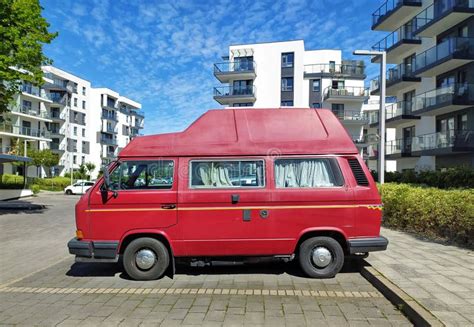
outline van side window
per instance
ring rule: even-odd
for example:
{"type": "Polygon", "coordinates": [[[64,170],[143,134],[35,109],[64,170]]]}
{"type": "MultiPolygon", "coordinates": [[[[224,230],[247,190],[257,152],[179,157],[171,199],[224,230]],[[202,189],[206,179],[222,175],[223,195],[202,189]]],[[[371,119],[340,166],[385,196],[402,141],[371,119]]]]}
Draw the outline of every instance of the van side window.
{"type": "Polygon", "coordinates": [[[304,158],[300,159],[281,159],[275,160],[275,183],[277,188],[310,188],[327,187],[342,186],[344,182],[338,165],[336,160],[332,158],[304,158]]]}
{"type": "Polygon", "coordinates": [[[228,161],[222,161],[192,161],[190,172],[191,188],[223,188],[246,187],[264,187],[264,164],[263,160],[255,161],[236,160],[228,161]]]}
{"type": "Polygon", "coordinates": [[[124,161],[110,174],[111,188],[115,190],[155,189],[171,189],[173,184],[174,161],[170,160],[159,160],[153,161],[124,161]]]}

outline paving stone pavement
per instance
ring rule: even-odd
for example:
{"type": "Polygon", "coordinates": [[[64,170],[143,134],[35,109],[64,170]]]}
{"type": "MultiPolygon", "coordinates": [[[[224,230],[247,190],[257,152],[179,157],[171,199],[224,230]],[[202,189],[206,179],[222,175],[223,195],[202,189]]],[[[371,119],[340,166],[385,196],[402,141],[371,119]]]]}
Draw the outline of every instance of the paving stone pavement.
{"type": "Polygon", "coordinates": [[[410,322],[350,265],[346,265],[342,273],[333,279],[317,280],[303,277],[296,265],[280,263],[257,264],[233,267],[207,267],[203,268],[179,266],[173,279],[166,277],[159,280],[143,282],[129,280],[121,271],[120,264],[97,264],[75,263],[69,258],[42,271],[0,289],[0,323],[6,325],[57,325],[61,326],[80,325],[118,325],[122,326],[155,325],[170,326],[179,325],[228,326],[252,325],[281,326],[411,326],[410,322]]]}
{"type": "Polygon", "coordinates": [[[371,253],[366,260],[374,267],[422,305],[446,325],[451,326],[474,326],[474,252],[454,246],[445,245],[420,239],[410,234],[383,228],[381,233],[388,238],[390,242],[387,251],[371,253]]]}

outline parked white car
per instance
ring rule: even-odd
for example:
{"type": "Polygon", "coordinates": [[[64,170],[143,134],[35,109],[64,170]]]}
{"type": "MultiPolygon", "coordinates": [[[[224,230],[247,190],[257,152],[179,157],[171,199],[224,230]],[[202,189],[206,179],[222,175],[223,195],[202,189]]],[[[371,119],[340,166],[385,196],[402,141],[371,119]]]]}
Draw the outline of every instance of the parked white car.
{"type": "Polygon", "coordinates": [[[69,195],[76,194],[83,194],[90,188],[94,185],[94,182],[92,181],[78,181],[72,185],[68,186],[64,189],[65,194],[69,195]]]}

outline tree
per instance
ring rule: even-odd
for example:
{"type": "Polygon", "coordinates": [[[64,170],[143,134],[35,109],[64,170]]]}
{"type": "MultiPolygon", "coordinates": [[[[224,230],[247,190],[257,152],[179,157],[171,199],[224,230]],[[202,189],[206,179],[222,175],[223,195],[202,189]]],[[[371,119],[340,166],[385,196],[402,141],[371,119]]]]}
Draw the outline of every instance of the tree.
{"type": "Polygon", "coordinates": [[[43,73],[41,69],[41,65],[51,64],[51,60],[46,57],[43,53],[43,44],[49,44],[58,34],[48,32],[49,23],[42,17],[41,12],[42,8],[39,3],[39,0],[0,0],[0,109],[0,113],[7,111],[8,107],[15,93],[19,92],[19,86],[22,80],[29,82],[35,85],[40,85],[44,82],[42,81],[43,73]]]}
{"type": "Polygon", "coordinates": [[[51,167],[56,166],[59,162],[59,156],[53,152],[49,149],[39,150],[33,149],[28,151],[27,155],[33,160],[28,165],[36,166],[39,170],[40,167],[44,167],[48,176],[51,176],[51,167]]]}
{"type": "Polygon", "coordinates": [[[96,167],[96,165],[95,164],[91,162],[87,162],[86,164],[85,162],[85,165],[87,169],[88,173],[87,178],[89,181],[93,172],[96,167]]]}

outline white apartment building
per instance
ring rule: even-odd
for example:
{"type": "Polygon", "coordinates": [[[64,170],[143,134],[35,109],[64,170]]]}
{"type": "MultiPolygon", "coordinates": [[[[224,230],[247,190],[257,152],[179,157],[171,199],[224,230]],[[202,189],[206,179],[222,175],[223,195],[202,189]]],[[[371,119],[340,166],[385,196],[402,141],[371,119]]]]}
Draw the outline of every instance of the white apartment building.
{"type": "MultiPolygon", "coordinates": [[[[90,82],[67,72],[51,66],[44,66],[43,70],[45,74],[44,83],[40,88],[23,82],[21,92],[15,96],[14,103],[11,107],[11,111],[0,116],[0,147],[1,153],[10,154],[24,148],[25,143],[31,148],[40,150],[48,148],[59,155],[59,165],[52,168],[53,175],[63,175],[73,169],[77,169],[86,162],[93,162],[96,167],[92,177],[97,176],[100,167],[116,157],[118,153],[133,137],[137,136],[144,125],[144,117],[139,103],[121,96],[116,92],[103,88],[92,88],[90,82]]],[[[16,173],[23,168],[5,162],[0,168],[0,173],[16,173]]],[[[28,170],[28,176],[44,176],[46,172],[30,166],[28,170]]]]}
{"type": "Polygon", "coordinates": [[[222,56],[223,62],[214,64],[214,76],[225,85],[214,87],[214,98],[219,104],[230,107],[278,108],[282,107],[313,108],[327,108],[332,110],[340,119],[357,145],[362,148],[365,144],[365,138],[363,134],[363,126],[368,122],[363,112],[363,105],[368,99],[368,90],[364,89],[365,69],[363,61],[343,60],[341,50],[305,50],[304,40],[236,45],[230,45],[228,55],[222,56]]]}
{"type": "MultiPolygon", "coordinates": [[[[474,166],[474,0],[387,0],[373,14],[372,30],[390,32],[371,48],[387,52],[387,62],[390,66],[387,72],[387,96],[396,97],[397,102],[386,108],[386,126],[395,130],[395,140],[388,141],[386,145],[387,159],[396,161],[396,170],[401,171],[407,169],[424,170],[463,165],[474,166]]],[[[368,133],[375,133],[378,125],[378,116],[374,115],[367,126],[368,133]]],[[[371,82],[371,95],[379,95],[379,78],[371,82]]],[[[374,150],[368,152],[377,153],[377,145],[374,150]]]]}

